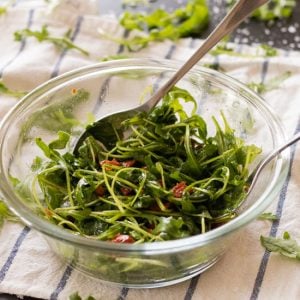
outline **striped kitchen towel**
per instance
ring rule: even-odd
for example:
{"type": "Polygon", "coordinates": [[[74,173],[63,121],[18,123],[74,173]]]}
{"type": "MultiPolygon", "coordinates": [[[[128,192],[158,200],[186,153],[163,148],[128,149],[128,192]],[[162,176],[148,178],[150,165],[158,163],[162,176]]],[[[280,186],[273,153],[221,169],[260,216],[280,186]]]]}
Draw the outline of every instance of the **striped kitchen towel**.
{"type": "MultiPolygon", "coordinates": [[[[173,286],[156,289],[130,289],[107,285],[95,279],[88,278],[65,264],[52,253],[44,239],[35,231],[21,224],[6,222],[0,233],[0,292],[29,296],[45,299],[66,299],[76,290],[83,298],[92,295],[97,299],[173,299],[226,299],[230,300],[251,299],[300,299],[300,267],[299,262],[266,252],[260,245],[259,235],[282,236],[283,231],[289,231],[296,240],[300,241],[300,145],[295,145],[290,148],[292,158],[287,179],[279,196],[268,210],[279,216],[277,221],[269,222],[256,220],[246,227],[244,232],[219,263],[204,273],[192,279],[173,286]]],[[[97,62],[107,56],[126,53],[124,48],[112,41],[101,37],[101,32],[117,37],[122,37],[127,34],[118,24],[114,16],[104,16],[93,10],[94,1],[68,0],[50,10],[45,1],[27,1],[16,1],[0,19],[0,82],[13,91],[26,92],[49,79],[69,70],[97,62]],[[44,24],[52,35],[61,36],[71,28],[70,37],[76,45],[90,52],[89,57],[76,49],[62,50],[47,42],[40,43],[32,37],[24,38],[19,41],[14,41],[14,32],[21,29],[40,30],[44,24]]],[[[265,57],[258,46],[231,45],[241,55],[233,57],[225,55],[215,56],[207,55],[201,63],[217,65],[226,73],[244,82],[267,83],[287,72],[292,74],[276,88],[265,92],[264,99],[275,111],[286,127],[287,136],[300,131],[299,111],[300,103],[300,53],[289,51],[278,51],[278,55],[273,57],[265,57]]],[[[169,41],[154,44],[136,53],[127,53],[131,57],[147,57],[183,60],[189,57],[200,44],[202,40],[194,39],[183,39],[176,43],[169,41]]],[[[19,99],[0,93],[0,119],[19,99]]]]}

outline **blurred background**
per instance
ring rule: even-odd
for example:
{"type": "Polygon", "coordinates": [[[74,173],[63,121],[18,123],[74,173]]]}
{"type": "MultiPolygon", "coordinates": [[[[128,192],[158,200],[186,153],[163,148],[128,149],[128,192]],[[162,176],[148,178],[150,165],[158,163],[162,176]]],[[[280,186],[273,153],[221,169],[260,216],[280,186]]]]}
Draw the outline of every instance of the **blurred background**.
{"type": "MultiPolygon", "coordinates": [[[[274,47],[290,50],[300,50],[300,1],[296,0],[272,0],[277,3],[278,3],[295,5],[293,9],[290,17],[285,18],[284,15],[286,13],[284,9],[282,11],[282,17],[273,19],[270,15],[271,20],[267,21],[259,20],[252,18],[242,24],[231,36],[231,41],[244,44],[264,43],[274,47]]],[[[119,16],[125,11],[129,11],[136,12],[143,11],[148,13],[158,8],[162,8],[167,11],[171,11],[186,4],[189,0],[99,0],[100,10],[101,15],[109,13],[119,16]]],[[[210,22],[208,28],[198,37],[204,38],[216,25],[226,13],[229,4],[233,0],[207,0],[210,10],[210,22]]]]}

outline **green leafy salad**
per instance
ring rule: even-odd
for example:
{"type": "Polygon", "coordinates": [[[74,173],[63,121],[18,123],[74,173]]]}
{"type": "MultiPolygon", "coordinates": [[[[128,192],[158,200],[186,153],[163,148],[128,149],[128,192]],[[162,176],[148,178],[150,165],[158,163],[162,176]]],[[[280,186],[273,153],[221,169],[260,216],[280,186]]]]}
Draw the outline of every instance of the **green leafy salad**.
{"type": "MultiPolygon", "coordinates": [[[[118,129],[109,133],[116,136],[104,144],[91,135],[84,140],[77,151],[72,150],[69,133],[60,131],[57,139],[47,144],[40,138],[36,138],[36,142],[46,158],[36,157],[32,166],[35,175],[32,194],[42,214],[50,221],[74,233],[94,239],[122,243],[143,243],[177,239],[204,233],[225,223],[235,217],[235,211],[246,195],[247,187],[248,166],[261,150],[253,145],[246,145],[242,139],[236,137],[222,112],[220,114],[222,122],[218,123],[217,118],[211,117],[215,127],[215,136],[208,136],[207,124],[202,117],[197,114],[197,105],[195,99],[185,90],[174,87],[163,99],[161,104],[148,113],[140,113],[124,121],[121,126],[131,133],[125,139],[118,129]],[[191,107],[189,114],[186,110],[184,103],[191,107]]],[[[104,129],[98,133],[108,136],[104,129]]]]}

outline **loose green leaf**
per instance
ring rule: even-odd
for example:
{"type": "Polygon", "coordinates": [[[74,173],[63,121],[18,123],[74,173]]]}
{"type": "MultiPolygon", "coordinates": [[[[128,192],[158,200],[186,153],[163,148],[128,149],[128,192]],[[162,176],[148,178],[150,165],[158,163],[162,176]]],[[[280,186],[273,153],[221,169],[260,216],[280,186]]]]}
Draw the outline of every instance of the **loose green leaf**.
{"type": "Polygon", "coordinates": [[[101,61],[109,61],[113,60],[126,59],[130,57],[127,55],[119,54],[117,55],[110,55],[102,58],[101,61]]]}
{"type": "Polygon", "coordinates": [[[274,221],[278,220],[278,216],[273,214],[269,212],[261,214],[258,218],[260,220],[269,220],[274,221]]]}
{"type": "Polygon", "coordinates": [[[39,42],[50,42],[60,49],[64,50],[69,49],[74,49],[87,56],[89,56],[89,52],[73,43],[73,42],[70,38],[71,31],[69,29],[63,37],[59,37],[51,36],[49,31],[48,30],[46,25],[43,25],[40,31],[36,30],[36,31],[26,28],[27,29],[20,30],[15,32],[14,35],[16,41],[20,41],[22,40],[26,37],[32,37],[36,38],[39,42]]]}
{"type": "Polygon", "coordinates": [[[277,56],[278,54],[278,50],[266,44],[261,44],[260,46],[263,50],[265,54],[263,55],[266,57],[270,57],[277,56]]]}
{"type": "MultiPolygon", "coordinates": [[[[253,14],[252,13],[252,17],[258,20],[265,21],[272,21],[278,19],[280,19],[289,18],[292,14],[296,5],[296,0],[284,0],[286,1],[278,0],[271,0],[266,4],[255,10],[253,14]]],[[[227,0],[228,5],[231,6],[237,1],[235,0],[227,0]]]]}
{"type": "Polygon", "coordinates": [[[17,98],[20,98],[26,95],[26,92],[16,91],[9,89],[4,83],[2,79],[0,79],[0,94],[3,94],[17,98]]]}
{"type": "Polygon", "coordinates": [[[122,0],[122,5],[124,6],[128,6],[135,7],[139,5],[147,5],[149,4],[149,0],[122,0]]]}
{"type": "Polygon", "coordinates": [[[252,82],[248,84],[247,85],[256,92],[260,94],[262,94],[270,91],[276,89],[278,89],[284,81],[288,79],[288,78],[293,74],[289,71],[283,73],[268,80],[267,82],[263,83],[258,83],[252,82]]]}
{"type": "Polygon", "coordinates": [[[278,51],[277,49],[265,44],[261,44],[256,54],[255,55],[251,54],[247,54],[238,52],[236,52],[232,45],[229,44],[227,39],[225,39],[225,40],[221,42],[209,52],[210,54],[214,56],[223,55],[233,56],[246,58],[265,57],[271,57],[276,56],[278,55],[278,51]]]}
{"type": "Polygon", "coordinates": [[[102,31],[102,35],[119,43],[127,47],[129,51],[137,51],[147,46],[150,42],[157,41],[163,41],[167,39],[172,40],[177,40],[182,37],[199,36],[207,26],[209,21],[209,10],[205,0],[189,0],[185,7],[179,8],[170,13],[163,9],[158,9],[149,14],[143,13],[133,13],[126,11],[120,19],[120,23],[126,30],[140,32],[142,34],[136,34],[132,37],[128,39],[117,39],[108,36],[102,31]]]}
{"type": "Polygon", "coordinates": [[[69,298],[69,300],[96,300],[94,297],[90,296],[87,297],[83,299],[79,294],[80,293],[76,292],[75,293],[70,295],[69,298]]]}
{"type": "Polygon", "coordinates": [[[6,14],[7,12],[7,7],[3,6],[0,6],[0,16],[6,14]]]}
{"type": "Polygon", "coordinates": [[[272,252],[276,252],[287,257],[292,258],[299,260],[300,260],[300,247],[297,242],[296,240],[291,239],[290,235],[288,232],[284,232],[283,237],[283,238],[268,237],[262,236],[260,238],[261,243],[263,247],[265,247],[268,251],[272,252]]]}
{"type": "Polygon", "coordinates": [[[14,222],[18,222],[20,221],[18,217],[15,216],[9,209],[5,203],[1,200],[0,201],[0,231],[3,225],[5,220],[11,221],[14,222]]]}

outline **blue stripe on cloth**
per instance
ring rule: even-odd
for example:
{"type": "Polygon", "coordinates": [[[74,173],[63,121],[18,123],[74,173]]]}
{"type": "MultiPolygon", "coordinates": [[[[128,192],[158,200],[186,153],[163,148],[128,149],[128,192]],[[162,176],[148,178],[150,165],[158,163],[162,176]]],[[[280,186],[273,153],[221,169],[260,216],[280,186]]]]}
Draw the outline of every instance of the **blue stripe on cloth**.
{"type": "Polygon", "coordinates": [[[62,292],[66,285],[68,280],[69,279],[71,275],[73,270],[75,269],[69,265],[68,265],[63,274],[63,275],[60,280],[56,288],[52,294],[51,294],[49,299],[51,300],[55,300],[58,299],[59,294],[62,292]]]}
{"type": "Polygon", "coordinates": [[[190,280],[190,282],[189,287],[188,287],[185,295],[184,300],[191,300],[193,296],[197,286],[199,279],[201,275],[202,274],[198,275],[190,280]]]}
{"type": "MultiPolygon", "coordinates": [[[[176,45],[174,44],[172,44],[169,48],[165,56],[163,57],[166,59],[171,59],[172,56],[176,49],[176,45]]],[[[127,288],[122,288],[119,295],[118,300],[125,300],[129,291],[129,289],[127,288]]],[[[157,86],[159,82],[162,78],[162,76],[160,76],[158,80],[154,85],[154,86],[156,85],[157,86]]],[[[155,91],[155,86],[154,89],[155,91]]]]}
{"type": "Polygon", "coordinates": [[[19,235],[8,257],[6,261],[2,267],[0,271],[0,283],[4,280],[6,275],[8,271],[12,265],[15,258],[23,242],[27,235],[30,231],[30,228],[26,226],[25,226],[19,235]]]}
{"type": "Polygon", "coordinates": [[[265,81],[267,75],[269,64],[269,60],[267,57],[263,62],[262,66],[261,77],[261,83],[263,84],[265,81]]]}
{"type": "Polygon", "coordinates": [[[118,300],[125,300],[128,294],[129,290],[129,288],[124,288],[126,287],[122,288],[119,296],[117,299],[118,300]]]}
{"type": "MultiPolygon", "coordinates": [[[[288,174],[280,194],[279,199],[276,210],[276,214],[278,218],[278,220],[274,221],[272,224],[269,236],[274,237],[276,236],[278,229],[283,210],[289,183],[291,177],[291,173],[292,167],[294,160],[296,148],[296,144],[295,144],[291,146],[291,160],[290,162],[288,174]]],[[[250,299],[252,300],[256,300],[258,297],[262,284],[269,259],[270,255],[270,252],[266,250],[262,258],[256,278],[250,299]]],[[[300,132],[300,120],[299,118],[298,123],[295,132],[295,134],[299,132],[300,132]]]]}
{"type": "MultiPolygon", "coordinates": [[[[54,67],[53,71],[51,75],[51,78],[55,77],[58,75],[61,64],[68,51],[67,49],[64,49],[61,53],[54,67]]],[[[79,33],[80,31],[81,26],[83,19],[83,17],[82,16],[78,16],[77,21],[75,27],[75,29],[71,37],[70,38],[72,42],[73,42],[79,33]]]]}
{"type": "MultiPolygon", "coordinates": [[[[0,78],[4,77],[3,76],[3,73],[6,67],[7,67],[15,61],[16,59],[22,52],[25,48],[26,44],[26,40],[27,39],[23,38],[20,43],[20,47],[18,51],[14,57],[13,57],[3,65],[0,69],[0,78]]],[[[27,29],[29,29],[32,25],[34,13],[34,9],[30,9],[28,13],[28,18],[26,26],[27,29]]]]}

